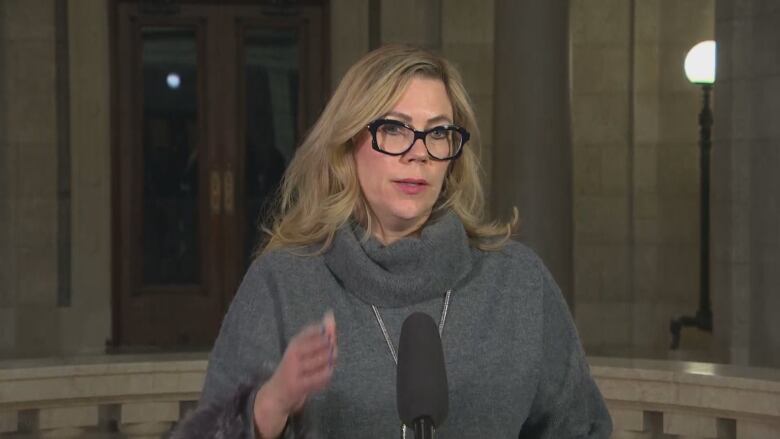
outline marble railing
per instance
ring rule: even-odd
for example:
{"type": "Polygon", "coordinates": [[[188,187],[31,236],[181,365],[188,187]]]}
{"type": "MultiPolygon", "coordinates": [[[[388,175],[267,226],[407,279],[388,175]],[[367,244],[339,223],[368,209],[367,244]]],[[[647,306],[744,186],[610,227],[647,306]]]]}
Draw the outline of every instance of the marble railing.
{"type": "Polygon", "coordinates": [[[613,358],[590,358],[591,370],[607,403],[614,422],[614,438],[674,438],[741,439],[780,439],[780,370],[749,368],[692,362],[618,359],[613,358]]]}
{"type": "MultiPolygon", "coordinates": [[[[106,356],[49,360],[17,360],[0,362],[0,438],[10,437],[161,438],[194,405],[202,385],[206,364],[206,354],[178,354],[145,356],[106,356]]],[[[592,372],[607,402],[615,424],[614,438],[647,438],[780,439],[780,370],[745,368],[689,362],[590,358],[592,372]]]]}
{"type": "Polygon", "coordinates": [[[123,355],[82,358],[12,361],[0,362],[0,437],[10,434],[17,437],[153,438],[163,437],[188,409],[194,406],[202,387],[207,363],[206,354],[178,354],[174,355],[132,356],[123,355]]]}

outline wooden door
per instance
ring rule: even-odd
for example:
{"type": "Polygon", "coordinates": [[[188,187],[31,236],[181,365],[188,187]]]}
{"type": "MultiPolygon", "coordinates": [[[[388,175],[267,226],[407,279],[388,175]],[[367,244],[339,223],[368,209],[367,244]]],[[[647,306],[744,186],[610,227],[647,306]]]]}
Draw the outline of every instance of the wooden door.
{"type": "Polygon", "coordinates": [[[249,263],[259,236],[256,230],[262,207],[275,189],[304,129],[313,123],[324,102],[325,81],[323,5],[313,4],[280,7],[219,2],[166,3],[120,1],[116,3],[115,107],[114,190],[114,334],[109,346],[115,350],[209,348],[217,333],[221,319],[249,263]]]}

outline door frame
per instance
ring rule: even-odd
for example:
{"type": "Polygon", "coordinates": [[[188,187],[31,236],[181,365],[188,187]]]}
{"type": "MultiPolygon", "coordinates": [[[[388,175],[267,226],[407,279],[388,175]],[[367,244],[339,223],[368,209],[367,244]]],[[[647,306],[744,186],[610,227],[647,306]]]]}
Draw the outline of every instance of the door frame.
{"type": "MultiPolygon", "coordinates": [[[[164,8],[179,6],[197,10],[213,7],[268,11],[274,15],[298,6],[316,6],[320,8],[321,18],[319,61],[322,71],[317,73],[321,80],[320,96],[307,102],[299,102],[298,143],[305,124],[314,122],[312,104],[318,101],[317,115],[323,107],[330,90],[329,0],[286,1],[282,0],[259,1],[255,0],[186,0],[182,1],[152,0],[109,0],[111,98],[111,195],[112,271],[111,275],[112,295],[112,338],[106,341],[107,352],[123,352],[136,349],[127,345],[127,337],[124,331],[123,296],[133,284],[127,273],[136,273],[127,255],[133,254],[128,246],[137,246],[121,213],[129,211],[137,216],[142,214],[140,207],[130,205],[128,190],[132,188],[130,180],[136,178],[121,169],[127,166],[126,155],[128,150],[123,151],[120,133],[126,132],[127,127],[138,126],[137,114],[132,114],[133,122],[128,122],[129,109],[142,107],[129,105],[120,84],[119,71],[127,50],[119,47],[120,5],[133,4],[164,8]]],[[[197,116],[199,120],[206,119],[198,138],[198,152],[208,154],[209,165],[199,165],[199,197],[198,208],[201,219],[198,231],[200,242],[215,243],[199,251],[217,251],[232,261],[221,273],[215,272],[221,269],[205,263],[205,258],[201,257],[201,283],[206,288],[213,288],[205,283],[207,278],[217,291],[220,322],[245,269],[238,263],[243,257],[239,240],[246,239],[247,229],[241,226],[243,206],[236,204],[233,218],[217,218],[209,212],[208,197],[203,193],[210,191],[210,167],[221,161],[218,166],[224,168],[233,167],[233,181],[244,182],[243,148],[234,148],[233,157],[219,156],[215,150],[219,143],[214,136],[222,136],[222,142],[236,142],[245,138],[245,102],[238,87],[229,92],[235,94],[231,99],[238,107],[232,110],[240,119],[228,130],[228,121],[213,122],[224,116],[211,114],[221,110],[215,105],[207,105],[204,101],[213,101],[211,94],[219,92],[212,87],[200,88],[199,101],[202,109],[197,116]],[[237,241],[226,249],[215,242],[237,241]],[[214,221],[233,224],[229,227],[224,224],[213,225],[214,221]],[[209,237],[200,236],[211,233],[209,237]]],[[[219,53],[205,47],[211,43],[205,35],[208,30],[205,25],[198,35],[200,48],[204,49],[198,60],[200,71],[207,72],[198,78],[199,83],[214,75],[222,60],[206,59],[210,53],[219,53]]],[[[242,75],[239,54],[234,54],[235,64],[221,70],[237,80],[242,75]]],[[[182,24],[182,16],[172,19],[164,16],[144,18],[144,23],[182,24]]],[[[243,203],[243,183],[236,185],[235,201],[243,203]]],[[[269,23],[264,18],[245,18],[247,23],[269,23]]],[[[133,172],[137,172],[142,163],[133,163],[133,172]]],[[[305,60],[301,65],[301,71],[306,68],[305,60]]],[[[142,154],[131,154],[138,159],[142,154]]],[[[312,54],[301,54],[306,58],[312,54]]]]}

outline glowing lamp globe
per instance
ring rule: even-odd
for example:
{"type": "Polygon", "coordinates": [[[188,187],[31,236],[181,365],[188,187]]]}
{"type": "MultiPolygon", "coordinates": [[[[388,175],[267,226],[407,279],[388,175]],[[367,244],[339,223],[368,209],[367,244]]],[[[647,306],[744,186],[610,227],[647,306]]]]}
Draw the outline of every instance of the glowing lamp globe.
{"type": "Polygon", "coordinates": [[[695,84],[706,85],[710,85],[715,82],[716,66],[716,45],[715,41],[709,40],[696,44],[688,53],[685,59],[684,67],[686,75],[689,81],[695,84]]]}

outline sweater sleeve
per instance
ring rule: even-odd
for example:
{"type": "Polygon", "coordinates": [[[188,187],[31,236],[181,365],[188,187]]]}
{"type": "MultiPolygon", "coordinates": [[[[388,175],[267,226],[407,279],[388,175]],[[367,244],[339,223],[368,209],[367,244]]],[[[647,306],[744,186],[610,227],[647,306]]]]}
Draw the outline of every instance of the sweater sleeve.
{"type": "MultiPolygon", "coordinates": [[[[281,322],[281,305],[271,276],[265,272],[261,264],[256,261],[246,274],[227,312],[210,356],[203,392],[196,410],[178,425],[171,438],[210,438],[214,437],[237,438],[255,438],[253,415],[254,396],[259,388],[271,376],[283,353],[283,346],[281,322]]],[[[294,438],[292,428],[285,428],[282,438],[294,438]]]]}
{"type": "Polygon", "coordinates": [[[543,353],[539,367],[540,377],[530,413],[519,434],[519,439],[542,438],[609,438],[612,430],[612,423],[603,398],[592,377],[575,327],[565,301],[558,287],[549,272],[540,261],[542,282],[543,306],[543,353]]]}

